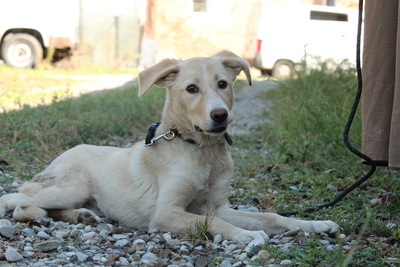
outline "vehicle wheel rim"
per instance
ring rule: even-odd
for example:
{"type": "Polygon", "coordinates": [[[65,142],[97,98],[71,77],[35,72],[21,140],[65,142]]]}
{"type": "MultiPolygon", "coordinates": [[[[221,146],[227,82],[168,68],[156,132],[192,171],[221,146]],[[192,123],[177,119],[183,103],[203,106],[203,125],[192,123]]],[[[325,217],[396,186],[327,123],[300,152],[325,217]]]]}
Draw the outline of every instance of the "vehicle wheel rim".
{"type": "Polygon", "coordinates": [[[290,66],[286,65],[282,65],[278,70],[278,71],[277,75],[278,73],[279,77],[285,78],[288,78],[292,76],[292,70],[290,66]]]}
{"type": "Polygon", "coordinates": [[[28,64],[31,60],[33,55],[32,56],[32,51],[30,47],[26,44],[22,43],[18,43],[18,44],[13,45],[11,49],[9,51],[9,57],[13,62],[13,64],[20,66],[24,66],[28,64]]]}

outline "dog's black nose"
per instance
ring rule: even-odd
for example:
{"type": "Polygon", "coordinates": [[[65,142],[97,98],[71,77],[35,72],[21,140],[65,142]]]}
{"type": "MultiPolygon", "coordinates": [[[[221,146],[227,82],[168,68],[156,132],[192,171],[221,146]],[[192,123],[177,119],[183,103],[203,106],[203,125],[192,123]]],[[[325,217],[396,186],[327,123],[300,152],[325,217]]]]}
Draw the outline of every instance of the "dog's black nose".
{"type": "Polygon", "coordinates": [[[217,108],[213,110],[212,110],[210,114],[210,118],[211,117],[213,121],[220,123],[224,122],[227,119],[228,115],[228,111],[225,109],[221,108],[217,108]]]}

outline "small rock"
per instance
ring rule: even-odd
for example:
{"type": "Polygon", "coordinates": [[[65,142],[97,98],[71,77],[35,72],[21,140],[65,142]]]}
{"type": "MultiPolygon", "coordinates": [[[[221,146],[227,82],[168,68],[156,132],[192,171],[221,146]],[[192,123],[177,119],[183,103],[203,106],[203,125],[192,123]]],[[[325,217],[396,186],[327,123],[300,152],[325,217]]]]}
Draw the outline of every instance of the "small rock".
{"type": "Polygon", "coordinates": [[[349,243],[351,243],[351,245],[358,245],[359,243],[359,241],[357,240],[353,240],[349,243]]]}
{"type": "Polygon", "coordinates": [[[51,220],[47,218],[41,218],[35,221],[37,222],[42,226],[46,227],[46,228],[50,226],[51,220]]]}
{"type": "Polygon", "coordinates": [[[339,238],[341,239],[345,239],[346,237],[346,235],[344,234],[339,234],[339,238]]]}
{"type": "Polygon", "coordinates": [[[262,246],[258,245],[257,245],[253,247],[252,252],[256,254],[257,254],[262,250],[262,246]]]}
{"type": "Polygon", "coordinates": [[[103,230],[107,230],[105,231],[110,232],[112,229],[110,226],[104,223],[101,223],[96,227],[97,231],[101,232],[103,230]]]}
{"type": "Polygon", "coordinates": [[[15,262],[19,261],[23,259],[23,256],[15,249],[11,247],[7,248],[7,249],[5,253],[5,257],[7,261],[11,262],[15,262]]]}
{"type": "Polygon", "coordinates": [[[73,229],[69,234],[69,235],[71,238],[75,238],[81,236],[81,234],[82,234],[80,230],[76,229],[73,229]]]}
{"type": "Polygon", "coordinates": [[[87,260],[88,256],[80,252],[78,252],[76,253],[77,259],[78,261],[85,262],[87,260]]]}
{"type": "Polygon", "coordinates": [[[324,245],[328,245],[331,243],[329,241],[325,240],[319,240],[320,243],[324,245]]]}
{"type": "Polygon", "coordinates": [[[280,263],[280,265],[288,265],[292,264],[292,261],[290,260],[282,260],[280,263]]]}
{"type": "Polygon", "coordinates": [[[4,237],[10,239],[16,235],[18,231],[16,230],[12,227],[1,227],[0,230],[0,234],[4,237]]]}
{"type": "Polygon", "coordinates": [[[114,234],[111,236],[115,239],[127,239],[127,236],[122,234],[114,234]]]}
{"type": "Polygon", "coordinates": [[[82,239],[85,241],[93,239],[96,235],[96,233],[94,232],[88,232],[90,233],[86,233],[82,234],[82,239]]]}
{"type": "Polygon", "coordinates": [[[159,230],[157,229],[150,229],[146,232],[149,234],[152,234],[159,233],[159,230]]]}
{"type": "Polygon", "coordinates": [[[157,235],[152,238],[153,242],[157,243],[158,244],[163,244],[167,241],[160,235],[157,235]]]}
{"type": "Polygon", "coordinates": [[[195,266],[198,267],[204,267],[208,265],[208,261],[207,257],[201,256],[199,257],[198,257],[195,263],[195,266]]]}
{"type": "Polygon", "coordinates": [[[346,246],[343,246],[343,249],[346,251],[348,251],[352,249],[352,246],[348,245],[344,245],[346,246]]]}
{"type": "Polygon", "coordinates": [[[0,219],[0,228],[3,227],[12,227],[12,224],[9,220],[5,219],[0,219]]]}
{"type": "Polygon", "coordinates": [[[129,261],[125,258],[124,257],[120,257],[119,260],[121,266],[125,266],[129,265],[129,261]]]}
{"type": "Polygon", "coordinates": [[[118,240],[114,245],[118,247],[123,247],[125,246],[130,242],[126,239],[120,239],[122,240],[118,240]]]}
{"type": "Polygon", "coordinates": [[[142,258],[140,259],[145,260],[152,262],[156,262],[158,261],[158,257],[155,254],[151,253],[145,253],[142,257],[142,258]]]}
{"type": "Polygon", "coordinates": [[[247,259],[248,256],[246,252],[242,253],[239,255],[237,259],[240,261],[245,261],[243,260],[247,259]]]}
{"type": "Polygon", "coordinates": [[[51,241],[47,241],[35,244],[34,247],[35,249],[39,249],[43,251],[44,252],[52,251],[53,250],[60,246],[61,246],[61,241],[55,240],[49,240],[51,241]]]}
{"type": "Polygon", "coordinates": [[[260,250],[258,254],[257,254],[260,260],[265,261],[269,259],[270,257],[270,253],[266,250],[260,250]]]}
{"type": "Polygon", "coordinates": [[[85,226],[84,231],[85,232],[87,233],[92,231],[92,227],[90,225],[86,225],[88,226],[85,226]]]}
{"type": "Polygon", "coordinates": [[[219,266],[222,267],[232,267],[232,264],[227,260],[223,260],[219,266]]]}
{"type": "Polygon", "coordinates": [[[19,188],[21,184],[17,182],[13,182],[11,185],[11,186],[17,188],[18,186],[19,188]]]}
{"type": "Polygon", "coordinates": [[[22,232],[27,236],[35,236],[36,234],[34,230],[30,228],[26,228],[22,229],[22,232]]]}
{"type": "Polygon", "coordinates": [[[214,243],[218,244],[221,243],[222,239],[222,238],[221,234],[218,234],[214,236],[214,243]]]}
{"type": "Polygon", "coordinates": [[[78,259],[77,255],[75,254],[74,254],[70,256],[70,261],[72,262],[76,262],[78,259]]]}
{"type": "Polygon", "coordinates": [[[285,237],[293,237],[297,235],[299,231],[297,230],[293,230],[286,232],[282,235],[285,237]]]}
{"type": "Polygon", "coordinates": [[[33,247],[29,245],[28,245],[24,247],[24,251],[33,251],[33,247]]]}
{"type": "Polygon", "coordinates": [[[184,246],[184,245],[180,247],[180,252],[185,254],[189,253],[189,251],[187,247],[188,246],[184,246]]]}
{"type": "Polygon", "coordinates": [[[65,230],[60,230],[55,232],[55,236],[58,237],[67,238],[69,236],[70,232],[71,231],[65,230]]]}
{"type": "Polygon", "coordinates": [[[42,239],[46,239],[47,240],[51,238],[51,236],[46,233],[42,231],[41,231],[37,233],[37,236],[42,239]]]}
{"type": "Polygon", "coordinates": [[[284,237],[281,239],[281,243],[289,243],[293,240],[295,239],[292,237],[284,237]]]}
{"type": "Polygon", "coordinates": [[[169,239],[171,240],[167,240],[167,244],[168,244],[173,247],[175,246],[179,246],[183,243],[178,239],[169,239]]]}
{"type": "Polygon", "coordinates": [[[165,233],[164,235],[163,233],[163,238],[168,241],[168,240],[172,239],[172,237],[169,233],[165,233]]]}

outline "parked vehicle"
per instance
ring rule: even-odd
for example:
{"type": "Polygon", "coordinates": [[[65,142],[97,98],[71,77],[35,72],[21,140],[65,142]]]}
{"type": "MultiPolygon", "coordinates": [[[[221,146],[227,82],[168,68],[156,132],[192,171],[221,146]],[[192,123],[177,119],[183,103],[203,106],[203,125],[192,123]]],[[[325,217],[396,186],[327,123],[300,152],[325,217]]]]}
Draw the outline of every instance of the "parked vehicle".
{"type": "Polygon", "coordinates": [[[67,51],[75,47],[76,41],[76,34],[79,16],[79,6],[78,0],[65,1],[57,0],[15,0],[11,1],[3,1],[1,5],[0,28],[0,57],[7,64],[13,67],[20,68],[35,68],[40,62],[52,49],[55,51],[62,50],[67,51]]]}
{"type": "Polygon", "coordinates": [[[307,60],[317,57],[322,60],[330,59],[341,60],[346,59],[355,60],[356,52],[356,42],[358,10],[354,9],[305,4],[296,4],[283,2],[267,1],[263,1],[259,23],[258,36],[258,43],[254,66],[259,69],[264,74],[271,74],[276,77],[282,79],[293,77],[296,71],[296,65],[302,61],[307,54],[307,60]]]}

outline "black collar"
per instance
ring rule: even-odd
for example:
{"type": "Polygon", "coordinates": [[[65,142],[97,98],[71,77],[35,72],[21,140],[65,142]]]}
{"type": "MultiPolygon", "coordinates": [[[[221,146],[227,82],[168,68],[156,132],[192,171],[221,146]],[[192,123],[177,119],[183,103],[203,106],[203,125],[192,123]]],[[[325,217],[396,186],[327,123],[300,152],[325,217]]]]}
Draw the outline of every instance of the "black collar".
{"type": "MultiPolygon", "coordinates": [[[[146,134],[145,142],[145,146],[150,146],[158,139],[155,139],[155,134],[156,130],[160,124],[160,122],[156,123],[154,123],[149,126],[147,136],[146,134]]],[[[171,129],[170,132],[174,134],[174,136],[178,137],[187,142],[191,144],[197,145],[198,144],[195,140],[191,139],[184,139],[180,133],[175,129],[171,129]]],[[[224,135],[224,137],[228,144],[231,145],[233,144],[233,141],[229,134],[226,132],[224,135]]]]}

